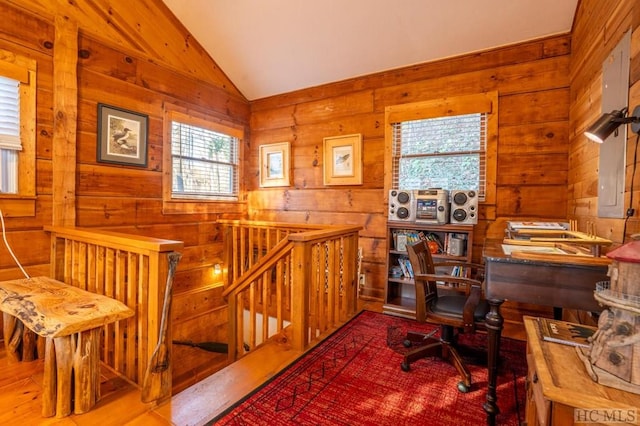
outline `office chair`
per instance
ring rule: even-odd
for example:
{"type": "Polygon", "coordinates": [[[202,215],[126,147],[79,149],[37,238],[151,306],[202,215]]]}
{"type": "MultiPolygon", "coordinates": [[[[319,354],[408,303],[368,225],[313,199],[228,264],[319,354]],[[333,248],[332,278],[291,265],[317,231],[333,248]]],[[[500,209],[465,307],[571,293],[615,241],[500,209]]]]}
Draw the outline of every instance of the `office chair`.
{"type": "Polygon", "coordinates": [[[422,241],[407,247],[410,262],[414,272],[416,299],[416,319],[420,322],[427,322],[440,325],[440,338],[433,337],[438,329],[428,334],[408,332],[404,343],[405,347],[416,347],[405,354],[401,367],[404,372],[410,371],[410,363],[428,356],[438,356],[454,365],[462,378],[458,385],[459,392],[467,392],[471,386],[471,376],[455,346],[458,332],[470,333],[475,332],[476,328],[484,328],[484,320],[489,308],[488,303],[482,297],[482,278],[485,269],[482,265],[466,262],[450,261],[434,263],[432,256],[426,241],[422,241]],[[452,276],[445,273],[438,273],[436,268],[446,267],[448,270],[455,266],[465,267],[470,272],[464,275],[471,275],[471,271],[476,272],[475,276],[481,279],[452,276]]]}

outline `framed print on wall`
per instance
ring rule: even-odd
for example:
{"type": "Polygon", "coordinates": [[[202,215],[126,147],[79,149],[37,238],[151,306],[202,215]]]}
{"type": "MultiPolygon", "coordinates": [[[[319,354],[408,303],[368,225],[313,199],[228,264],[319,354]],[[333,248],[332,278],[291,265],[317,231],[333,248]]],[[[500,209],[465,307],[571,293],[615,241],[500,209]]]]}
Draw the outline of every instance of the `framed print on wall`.
{"type": "Polygon", "coordinates": [[[362,184],[362,139],[361,134],[354,134],[349,135],[324,138],[324,185],[357,185],[362,184]]]}
{"type": "Polygon", "coordinates": [[[100,162],[143,167],[147,167],[147,150],[148,116],[134,112],[98,103],[98,122],[97,161],[100,162]]]}
{"type": "Polygon", "coordinates": [[[267,187],[290,186],[290,142],[282,142],[266,145],[261,145],[259,148],[260,172],[260,187],[267,187]]]}

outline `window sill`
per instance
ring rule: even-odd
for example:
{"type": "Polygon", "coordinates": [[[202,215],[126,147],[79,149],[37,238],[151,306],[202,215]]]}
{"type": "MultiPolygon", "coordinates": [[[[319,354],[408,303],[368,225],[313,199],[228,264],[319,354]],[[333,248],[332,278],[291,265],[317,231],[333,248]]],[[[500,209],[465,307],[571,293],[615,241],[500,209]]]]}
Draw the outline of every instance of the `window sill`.
{"type": "Polygon", "coordinates": [[[35,207],[36,201],[36,197],[30,197],[13,194],[0,194],[0,209],[4,217],[34,217],[36,209],[35,207]]]}

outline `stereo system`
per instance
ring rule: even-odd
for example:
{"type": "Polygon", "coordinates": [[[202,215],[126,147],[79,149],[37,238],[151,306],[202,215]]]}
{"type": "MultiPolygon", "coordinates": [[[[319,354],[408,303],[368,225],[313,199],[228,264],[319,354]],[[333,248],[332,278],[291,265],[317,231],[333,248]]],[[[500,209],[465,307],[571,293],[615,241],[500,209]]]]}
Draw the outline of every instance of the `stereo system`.
{"type": "Polygon", "coordinates": [[[475,190],[455,190],[449,191],[438,188],[431,188],[422,190],[389,190],[389,199],[388,220],[396,222],[410,222],[418,224],[431,224],[440,225],[448,223],[457,224],[477,224],[478,218],[478,196],[475,190]]]}
{"type": "Polygon", "coordinates": [[[456,224],[477,224],[478,218],[478,196],[476,191],[470,190],[453,190],[451,193],[451,213],[450,222],[456,224]]]}
{"type": "Polygon", "coordinates": [[[446,224],[449,219],[449,212],[448,191],[441,189],[427,189],[425,190],[416,190],[416,223],[421,224],[446,224]]]}
{"type": "Polygon", "coordinates": [[[390,190],[389,195],[389,202],[388,221],[394,221],[415,222],[415,204],[414,191],[410,190],[390,190]]]}

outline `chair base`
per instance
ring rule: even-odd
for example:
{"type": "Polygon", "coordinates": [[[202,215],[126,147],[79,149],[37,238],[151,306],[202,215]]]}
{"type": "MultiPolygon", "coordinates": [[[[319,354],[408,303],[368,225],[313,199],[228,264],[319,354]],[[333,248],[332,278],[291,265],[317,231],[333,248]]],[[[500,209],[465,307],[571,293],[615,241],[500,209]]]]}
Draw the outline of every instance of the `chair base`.
{"type": "Polygon", "coordinates": [[[420,346],[406,353],[401,364],[401,369],[407,373],[410,369],[410,364],[421,358],[437,356],[450,363],[455,367],[461,377],[461,381],[457,385],[459,391],[465,393],[469,391],[471,387],[471,375],[456,348],[448,341],[419,333],[411,332],[407,332],[407,338],[404,343],[406,347],[418,345],[420,346]]]}

